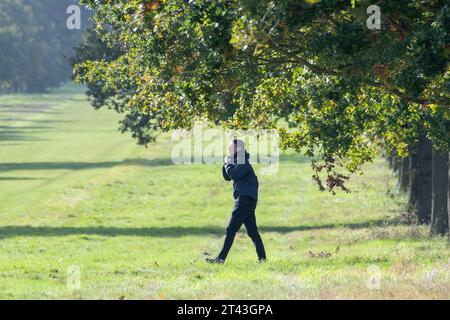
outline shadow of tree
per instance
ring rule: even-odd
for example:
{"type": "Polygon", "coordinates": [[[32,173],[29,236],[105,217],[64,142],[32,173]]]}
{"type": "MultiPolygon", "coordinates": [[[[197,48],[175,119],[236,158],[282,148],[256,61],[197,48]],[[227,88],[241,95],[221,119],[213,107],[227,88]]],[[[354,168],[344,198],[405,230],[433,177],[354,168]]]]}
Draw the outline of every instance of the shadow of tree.
{"type": "MultiPolygon", "coordinates": [[[[120,236],[132,236],[173,238],[186,236],[219,235],[225,234],[225,226],[215,226],[183,227],[150,227],[130,228],[108,227],[99,226],[97,227],[75,227],[27,226],[4,226],[0,228],[0,239],[4,239],[21,236],[36,237],[49,237],[75,235],[94,235],[111,237],[120,236]]],[[[308,226],[261,226],[259,229],[263,232],[287,233],[301,231],[341,228],[357,229],[385,225],[390,221],[382,220],[367,221],[367,222],[336,225],[329,224],[308,226]]]]}
{"type": "Polygon", "coordinates": [[[61,114],[63,113],[59,111],[55,111],[47,110],[45,111],[37,109],[35,110],[32,108],[9,108],[7,109],[0,109],[0,115],[1,113],[12,114],[46,114],[50,115],[57,114],[61,114]]]}
{"type": "Polygon", "coordinates": [[[11,130],[15,131],[20,130],[41,130],[50,129],[53,127],[45,126],[12,126],[0,125],[0,130],[11,130]]]}
{"type": "Polygon", "coordinates": [[[0,181],[12,181],[29,180],[46,180],[46,178],[40,177],[0,177],[0,181]]]}
{"type": "Polygon", "coordinates": [[[25,135],[23,130],[4,130],[0,131],[0,141],[46,141],[46,139],[36,138],[30,136],[25,133],[25,135]]]}
{"type": "Polygon", "coordinates": [[[104,168],[109,168],[119,166],[164,166],[173,165],[172,159],[166,158],[157,158],[155,159],[126,159],[122,161],[93,162],[29,162],[7,163],[0,163],[0,171],[6,172],[7,171],[34,170],[82,170],[104,168]]]}

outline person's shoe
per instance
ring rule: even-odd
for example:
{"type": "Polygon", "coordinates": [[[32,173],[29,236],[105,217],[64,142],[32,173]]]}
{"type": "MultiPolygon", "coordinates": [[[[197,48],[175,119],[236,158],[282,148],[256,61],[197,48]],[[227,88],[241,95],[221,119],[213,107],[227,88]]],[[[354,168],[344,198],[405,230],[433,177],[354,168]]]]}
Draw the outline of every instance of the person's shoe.
{"type": "Polygon", "coordinates": [[[205,260],[207,263],[214,264],[223,264],[225,261],[222,259],[218,257],[214,258],[205,258],[205,260]]]}
{"type": "Polygon", "coordinates": [[[259,261],[256,263],[262,264],[268,261],[267,260],[266,258],[261,258],[257,260],[259,261]]]}

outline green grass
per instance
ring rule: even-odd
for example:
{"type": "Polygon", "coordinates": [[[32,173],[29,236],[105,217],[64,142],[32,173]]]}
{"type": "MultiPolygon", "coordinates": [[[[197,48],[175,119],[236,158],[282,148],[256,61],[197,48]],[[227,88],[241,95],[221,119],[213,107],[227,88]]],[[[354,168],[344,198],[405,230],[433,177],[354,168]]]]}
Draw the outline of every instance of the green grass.
{"type": "Polygon", "coordinates": [[[223,181],[219,165],[172,165],[170,159],[172,142],[166,135],[147,149],[137,146],[130,137],[117,131],[118,116],[113,111],[92,109],[82,94],[72,91],[62,91],[44,95],[0,95],[0,299],[57,299],[64,298],[101,299],[242,299],[433,298],[450,298],[450,256],[448,242],[443,238],[429,239],[427,228],[404,224],[398,218],[403,212],[405,196],[396,193],[395,180],[383,161],[379,160],[364,169],[364,175],[353,177],[350,183],[351,194],[320,193],[311,178],[310,164],[305,158],[291,154],[283,155],[278,175],[260,176],[261,187],[257,218],[269,258],[267,264],[259,265],[251,242],[242,229],[225,265],[213,266],[204,263],[205,254],[215,255],[220,248],[232,205],[231,186],[223,181]],[[78,266],[81,271],[81,290],[75,290],[67,285],[70,266],[78,266]],[[381,273],[380,289],[370,289],[367,285],[375,266],[381,273]],[[313,257],[310,253],[330,252],[330,257],[313,257]]]}

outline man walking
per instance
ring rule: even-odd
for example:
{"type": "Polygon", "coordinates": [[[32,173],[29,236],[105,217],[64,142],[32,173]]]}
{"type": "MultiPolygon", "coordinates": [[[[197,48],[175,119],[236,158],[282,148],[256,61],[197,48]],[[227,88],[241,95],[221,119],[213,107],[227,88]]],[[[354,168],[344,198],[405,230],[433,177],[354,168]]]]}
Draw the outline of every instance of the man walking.
{"type": "Polygon", "coordinates": [[[236,234],[244,223],[248,235],[252,240],[255,246],[259,261],[261,262],[266,260],[266,255],[263,243],[257,228],[255,212],[258,198],[258,179],[249,161],[249,155],[246,151],[242,140],[235,139],[229,146],[229,155],[225,158],[225,162],[222,170],[223,176],[226,181],[233,181],[233,195],[235,203],[230,221],[226,230],[226,235],[222,250],[216,258],[206,258],[206,262],[211,263],[224,263],[230,249],[232,245],[236,234]]]}

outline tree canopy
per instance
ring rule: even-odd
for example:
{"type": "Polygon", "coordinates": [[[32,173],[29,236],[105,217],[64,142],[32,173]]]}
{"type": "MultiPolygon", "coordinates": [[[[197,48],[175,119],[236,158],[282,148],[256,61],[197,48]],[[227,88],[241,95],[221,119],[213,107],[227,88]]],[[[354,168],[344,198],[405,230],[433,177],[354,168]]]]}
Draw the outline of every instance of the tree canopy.
{"type": "MultiPolygon", "coordinates": [[[[449,7],[446,1],[433,0],[427,1],[409,0],[391,1],[285,0],[281,1],[253,0],[134,0],[130,1],[82,0],[84,4],[96,10],[96,41],[115,53],[77,60],[75,66],[76,80],[88,84],[95,107],[110,106],[126,114],[122,128],[131,130],[141,143],[145,144],[153,140],[157,132],[179,128],[188,128],[197,120],[201,119],[233,128],[275,128],[281,131],[282,145],[321,159],[322,163],[314,163],[315,171],[327,171],[327,188],[343,187],[347,177],[337,172],[338,166],[354,173],[365,162],[371,161],[380,148],[406,154],[421,134],[426,134],[438,150],[450,152],[449,67],[449,7]],[[366,25],[368,6],[374,4],[381,8],[381,30],[369,30],[366,25]]],[[[320,188],[325,189],[320,178],[316,175],[320,188]]],[[[77,55],[84,56],[82,47],[77,55]]]]}

